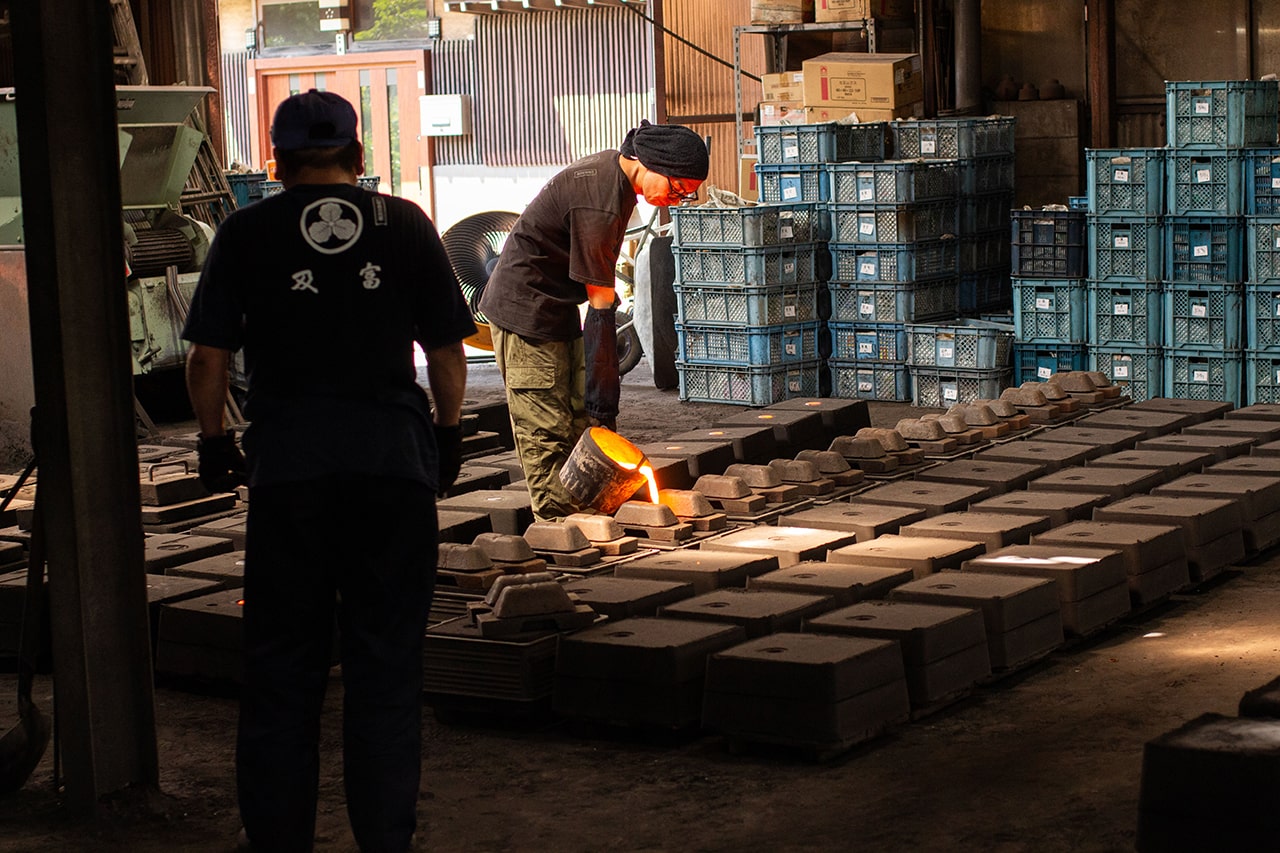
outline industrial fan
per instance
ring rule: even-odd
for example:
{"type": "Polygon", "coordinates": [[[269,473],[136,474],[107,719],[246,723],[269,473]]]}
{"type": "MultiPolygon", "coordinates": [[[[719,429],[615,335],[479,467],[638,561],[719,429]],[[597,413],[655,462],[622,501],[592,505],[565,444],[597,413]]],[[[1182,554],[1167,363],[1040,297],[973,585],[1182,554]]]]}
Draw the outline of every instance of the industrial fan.
{"type": "MultiPolygon", "coordinates": [[[[487,320],[479,309],[479,302],[504,245],[518,218],[518,214],[507,211],[487,211],[465,217],[444,232],[441,237],[452,267],[477,325],[477,333],[465,340],[466,345],[492,351],[493,343],[487,320]]],[[[617,344],[620,374],[626,374],[638,363],[642,354],[642,346],[630,314],[620,307],[616,313],[618,328],[617,344]]]]}
{"type": "Polygon", "coordinates": [[[493,346],[487,320],[479,310],[479,302],[506,240],[518,219],[518,214],[506,211],[488,211],[465,217],[444,232],[441,238],[454,271],[477,325],[477,334],[467,339],[465,343],[476,348],[492,350],[493,346]]]}

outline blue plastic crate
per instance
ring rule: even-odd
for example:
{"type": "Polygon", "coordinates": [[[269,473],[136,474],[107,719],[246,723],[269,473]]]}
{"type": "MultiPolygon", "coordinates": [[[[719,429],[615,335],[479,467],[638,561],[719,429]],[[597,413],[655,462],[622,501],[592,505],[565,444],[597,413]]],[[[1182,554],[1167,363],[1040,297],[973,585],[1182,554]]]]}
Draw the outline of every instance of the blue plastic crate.
{"type": "Polygon", "coordinates": [[[1167,143],[1170,148],[1203,147],[1219,147],[1234,148],[1273,146],[1277,143],[1277,111],[1278,89],[1276,80],[1257,81],[1166,82],[1167,143]]]}
{"type": "Polygon", "coordinates": [[[1015,332],[1018,341],[1080,343],[1087,340],[1088,293],[1085,279],[1027,279],[1015,278],[1012,283],[1015,332]]]}
{"type": "Polygon", "coordinates": [[[907,402],[911,400],[910,375],[906,364],[899,362],[844,361],[832,359],[829,363],[831,378],[831,396],[838,398],[907,402]]]}
{"type": "Polygon", "coordinates": [[[1245,322],[1245,345],[1247,349],[1270,352],[1280,352],[1280,281],[1267,284],[1247,284],[1244,288],[1245,322]]]}
{"type": "Polygon", "coordinates": [[[1004,228],[980,234],[963,235],[958,241],[958,272],[962,275],[992,268],[1010,269],[1011,261],[1011,246],[1008,231],[1004,228]]]}
{"type": "Polygon", "coordinates": [[[1013,155],[1001,155],[978,157],[961,160],[958,167],[959,179],[958,191],[962,197],[995,192],[1012,192],[1015,184],[1015,160],[1013,155]]]}
{"type": "Polygon", "coordinates": [[[269,197],[284,192],[284,187],[282,182],[277,180],[264,180],[260,183],[261,197],[269,197]]]}
{"type": "Polygon", "coordinates": [[[1101,372],[1135,402],[1163,396],[1162,365],[1160,347],[1120,347],[1096,346],[1091,344],[1088,349],[1089,369],[1101,372]]]}
{"type": "Polygon", "coordinates": [[[754,131],[760,165],[787,164],[816,164],[836,162],[884,160],[889,139],[888,122],[872,122],[846,125],[830,122],[819,124],[768,126],[755,126],[754,131]]]}
{"type": "Polygon", "coordinates": [[[1243,348],[1243,293],[1240,285],[1199,285],[1168,282],[1162,286],[1164,346],[1170,348],[1237,350],[1243,348]]]}
{"type": "Polygon", "coordinates": [[[831,359],[845,361],[883,361],[906,362],[908,349],[906,328],[901,324],[858,324],[830,323],[831,359]]]}
{"type": "Polygon", "coordinates": [[[1159,283],[1100,282],[1091,280],[1087,283],[1089,320],[1088,344],[1101,346],[1134,345],[1142,347],[1158,347],[1162,340],[1161,308],[1159,283]]]}
{"type": "Polygon", "coordinates": [[[1011,374],[1010,369],[978,370],[909,366],[912,389],[912,402],[916,407],[947,408],[957,403],[981,399],[997,399],[1004,388],[1008,386],[1011,374]]]}
{"type": "Polygon", "coordinates": [[[815,203],[779,203],[737,208],[723,208],[676,206],[671,208],[673,244],[682,247],[756,247],[813,243],[828,239],[825,225],[826,215],[815,203]]]}
{"type": "MultiPolygon", "coordinates": [[[[1010,309],[1012,305],[1012,296],[1008,269],[1004,267],[996,267],[985,270],[979,270],[962,274],[959,279],[957,298],[957,313],[967,316],[981,312],[1010,309]]],[[[1012,324],[1011,314],[1008,323],[1012,324]]]]}
{"type": "Polygon", "coordinates": [[[814,323],[761,327],[691,326],[676,323],[678,360],[688,364],[709,364],[760,367],[787,362],[807,361],[820,358],[819,339],[820,323],[814,323]]]}
{"type": "Polygon", "coordinates": [[[1246,275],[1248,282],[1256,284],[1280,282],[1280,216],[1256,216],[1245,218],[1247,265],[1246,275]]]}
{"type": "Polygon", "coordinates": [[[831,299],[831,323],[904,323],[948,318],[956,314],[957,294],[957,279],[951,277],[906,284],[831,281],[828,286],[831,299]]]}
{"type": "Polygon", "coordinates": [[[1165,149],[1135,148],[1131,149],[1086,149],[1088,209],[1093,214],[1120,214],[1156,216],[1164,212],[1165,166],[1165,149]]]}
{"type": "Polygon", "coordinates": [[[758,180],[760,202],[768,203],[824,202],[829,199],[829,178],[826,166],[805,164],[763,165],[757,164],[755,168],[758,180]]]}
{"type": "Polygon", "coordinates": [[[1169,151],[1166,155],[1166,178],[1165,213],[1172,215],[1211,215],[1234,216],[1244,212],[1241,188],[1243,177],[1242,152],[1224,149],[1186,149],[1169,151]]]}
{"type": "Polygon", "coordinates": [[[1088,220],[1089,242],[1089,277],[1097,280],[1157,281],[1163,276],[1162,255],[1163,244],[1160,220],[1156,217],[1117,217],[1089,215],[1088,220]]]}
{"type": "Polygon", "coordinates": [[[909,243],[921,240],[937,239],[945,235],[954,235],[956,231],[957,209],[953,202],[902,205],[852,205],[834,204],[828,205],[829,222],[827,231],[830,241],[840,243],[909,243]]]}
{"type": "Polygon", "coordinates": [[[1010,353],[1014,335],[1013,327],[977,320],[961,319],[953,323],[934,325],[908,324],[906,328],[908,339],[908,363],[912,366],[956,368],[989,370],[1007,368],[1010,363],[1010,353]]]}
{"type": "Polygon", "coordinates": [[[710,284],[762,286],[819,281],[826,278],[826,262],[819,256],[826,255],[824,243],[772,247],[706,248],[673,247],[676,264],[676,283],[683,285],[702,283],[710,284]]]}
{"type": "Polygon", "coordinates": [[[1280,215],[1280,148],[1243,149],[1243,193],[1246,213],[1252,215],[1280,215]]]}
{"type": "Polygon", "coordinates": [[[244,207],[262,197],[262,183],[268,174],[264,171],[239,173],[235,172],[226,172],[225,176],[235,198],[237,207],[244,207]]]}
{"type": "Polygon", "coordinates": [[[361,188],[371,192],[379,192],[381,180],[379,175],[363,175],[358,177],[358,184],[361,188]]]}
{"type": "Polygon", "coordinates": [[[1087,345],[1061,343],[1057,344],[1016,342],[1013,347],[1014,382],[1018,384],[1029,382],[1044,382],[1054,374],[1087,369],[1087,345]]]}
{"type": "Polygon", "coordinates": [[[958,224],[961,235],[994,231],[1004,229],[1009,221],[1012,207],[1012,196],[1009,192],[1000,192],[963,196],[959,201],[959,215],[958,224]]]}
{"type": "Polygon", "coordinates": [[[1244,362],[1243,355],[1239,350],[1214,352],[1206,351],[1165,350],[1163,369],[1164,396],[1177,399],[1223,401],[1239,406],[1241,402],[1241,384],[1244,362]]]}
{"type": "Polygon", "coordinates": [[[1167,217],[1164,221],[1165,245],[1164,254],[1165,270],[1164,279],[1176,282],[1215,283],[1240,283],[1243,276],[1243,223],[1239,217],[1167,217]]]}
{"type": "Polygon", "coordinates": [[[954,275],[956,270],[956,239],[944,239],[902,244],[852,244],[830,243],[831,261],[831,279],[838,281],[874,281],[904,283],[927,279],[954,275]]]}
{"type": "Polygon", "coordinates": [[[1243,390],[1243,405],[1251,405],[1259,403],[1273,404],[1280,403],[1280,351],[1263,352],[1247,351],[1244,358],[1245,370],[1245,382],[1243,390]]]}
{"type": "Polygon", "coordinates": [[[958,178],[957,162],[949,160],[928,162],[915,160],[903,161],[896,160],[877,163],[828,164],[822,167],[830,182],[829,200],[835,204],[903,204],[954,200],[958,191],[958,178]]]}
{"type": "Polygon", "coordinates": [[[679,380],[678,396],[681,401],[739,404],[756,407],[764,406],[794,398],[819,396],[821,362],[816,360],[763,367],[739,367],[715,365],[697,365],[676,363],[679,380]]]}
{"type": "Polygon", "coordinates": [[[988,155],[1014,153],[1015,121],[1014,117],[982,117],[978,118],[944,118],[895,121],[891,123],[894,156],[903,159],[921,158],[930,159],[968,158],[988,155]]]}
{"type": "Polygon", "coordinates": [[[1089,196],[1068,196],[1068,208],[1074,210],[1087,211],[1089,208],[1089,196]]]}
{"type": "Polygon", "coordinates": [[[678,308],[677,317],[680,323],[698,325],[731,325],[766,326],[823,320],[823,287],[817,282],[807,282],[763,287],[717,286],[702,284],[692,287],[674,286],[678,308]]]}
{"type": "Polygon", "coordinates": [[[1011,267],[1015,275],[1022,277],[1041,277],[1057,279],[1085,277],[1087,267],[1087,232],[1085,214],[1077,210],[1012,210],[1011,215],[1011,267]]]}

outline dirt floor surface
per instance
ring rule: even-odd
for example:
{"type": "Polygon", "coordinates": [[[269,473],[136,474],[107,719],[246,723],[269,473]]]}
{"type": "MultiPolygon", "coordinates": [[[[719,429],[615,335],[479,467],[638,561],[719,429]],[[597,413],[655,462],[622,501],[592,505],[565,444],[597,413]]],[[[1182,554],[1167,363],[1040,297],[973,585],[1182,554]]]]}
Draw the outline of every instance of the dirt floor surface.
{"type": "MultiPolygon", "coordinates": [[[[1280,675],[1280,562],[1270,556],[1233,570],[1199,594],[1183,595],[1088,642],[1067,647],[1029,669],[977,690],[970,698],[831,761],[816,762],[778,748],[732,752],[720,736],[674,738],[595,730],[549,720],[518,723],[475,720],[445,725],[426,712],[420,848],[437,851],[755,851],[828,850],[1014,853],[1085,853],[1133,850],[1143,743],[1207,711],[1234,715],[1241,694],[1280,675]]],[[[236,704],[230,695],[197,694],[161,684],[155,692],[162,792],[145,806],[117,808],[94,826],[70,822],[52,785],[51,750],[23,791],[0,800],[0,851],[231,851],[238,828],[232,770],[236,704]]],[[[644,363],[624,383],[620,431],[641,443],[707,425],[737,407],[678,403],[676,392],[655,390],[644,363]]],[[[316,850],[353,851],[343,804],[340,750],[341,676],[335,671],[327,700],[316,850]]],[[[469,396],[480,401],[502,394],[493,366],[475,366],[469,396]]],[[[16,723],[15,677],[0,674],[0,731],[16,723]]],[[[911,409],[898,403],[872,406],[875,424],[891,426],[911,409]]],[[[47,711],[53,706],[50,681],[40,678],[36,702],[47,711]]]]}

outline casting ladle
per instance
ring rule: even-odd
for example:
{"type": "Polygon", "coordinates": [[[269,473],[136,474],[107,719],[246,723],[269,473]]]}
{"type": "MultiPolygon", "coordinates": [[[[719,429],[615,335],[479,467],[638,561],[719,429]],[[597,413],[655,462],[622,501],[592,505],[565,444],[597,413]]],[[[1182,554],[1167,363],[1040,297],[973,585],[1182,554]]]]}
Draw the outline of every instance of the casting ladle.
{"type": "MultiPolygon", "coordinates": [[[[38,498],[34,509],[22,630],[19,641],[18,682],[18,702],[19,722],[0,739],[0,795],[12,793],[23,787],[44,755],[51,735],[50,721],[32,701],[32,687],[36,669],[37,650],[40,638],[40,619],[46,558],[44,526],[38,498]]],[[[3,512],[34,469],[36,462],[32,459],[6,498],[0,502],[0,512],[3,512]]]]}

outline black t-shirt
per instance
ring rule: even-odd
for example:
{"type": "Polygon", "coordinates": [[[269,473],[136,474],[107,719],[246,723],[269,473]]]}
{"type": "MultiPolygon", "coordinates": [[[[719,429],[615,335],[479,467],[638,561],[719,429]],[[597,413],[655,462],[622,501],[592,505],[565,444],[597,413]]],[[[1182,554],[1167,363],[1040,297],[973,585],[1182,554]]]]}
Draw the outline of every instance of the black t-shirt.
{"type": "Polygon", "coordinates": [[[553,177],[523,212],[509,237],[481,298],[480,309],[487,318],[501,328],[536,341],[570,341],[582,336],[578,306],[587,300],[586,284],[613,288],[614,272],[629,219],[637,204],[636,193],[618,163],[618,151],[605,151],[580,159],[553,177]]]}
{"type": "Polygon", "coordinates": [[[416,382],[413,342],[427,349],[458,342],[476,330],[436,229],[419,207],[404,200],[341,184],[298,186],[233,213],[215,234],[182,336],[195,343],[235,351],[242,347],[249,388],[244,413],[252,424],[243,439],[253,485],[306,480],[337,472],[406,477],[435,486],[435,453],[429,401],[416,382]]]}

